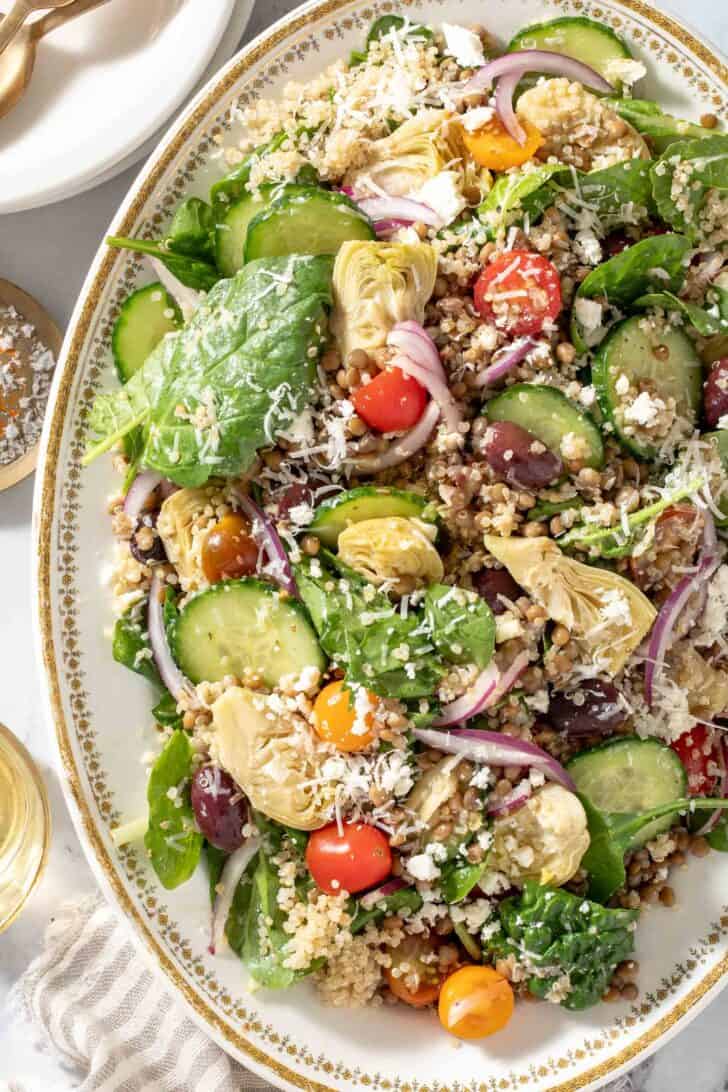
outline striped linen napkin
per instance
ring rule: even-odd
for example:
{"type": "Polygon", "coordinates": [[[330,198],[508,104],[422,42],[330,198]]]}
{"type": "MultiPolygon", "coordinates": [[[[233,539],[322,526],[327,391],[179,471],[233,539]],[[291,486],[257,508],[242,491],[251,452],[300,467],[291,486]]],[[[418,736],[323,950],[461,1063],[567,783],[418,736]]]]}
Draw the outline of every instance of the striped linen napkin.
{"type": "MultiPolygon", "coordinates": [[[[38,1028],[65,1064],[84,1074],[78,1092],[211,1092],[267,1092],[273,1087],[232,1060],[194,1024],[166,987],[165,979],[151,973],[131,940],[127,929],[98,893],[63,905],[46,931],[43,951],[11,990],[10,1007],[38,1028]]],[[[651,1066],[649,1061],[606,1087],[603,1092],[641,1092],[651,1066]]],[[[21,1087],[10,1085],[7,1092],[25,1092],[21,1087]]]]}

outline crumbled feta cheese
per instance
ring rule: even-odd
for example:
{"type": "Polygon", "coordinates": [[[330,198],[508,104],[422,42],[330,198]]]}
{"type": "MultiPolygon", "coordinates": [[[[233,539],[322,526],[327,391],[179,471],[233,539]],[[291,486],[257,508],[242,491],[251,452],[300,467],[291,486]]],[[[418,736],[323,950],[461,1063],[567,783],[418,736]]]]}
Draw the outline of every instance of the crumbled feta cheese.
{"type": "Polygon", "coordinates": [[[445,52],[453,57],[461,66],[471,68],[479,67],[485,64],[485,59],[482,42],[477,34],[462,26],[442,22],[441,28],[445,39],[445,52]]]}
{"type": "Polygon", "coordinates": [[[605,68],[606,78],[612,82],[620,81],[624,84],[630,87],[644,77],[647,71],[645,65],[641,62],[626,58],[614,58],[608,61],[605,68]]]}
{"type": "Polygon", "coordinates": [[[492,107],[484,106],[480,106],[469,110],[462,116],[461,120],[462,124],[466,131],[470,132],[474,132],[483,128],[493,119],[495,112],[492,107]]]}
{"type": "Polygon", "coordinates": [[[577,232],[574,238],[574,250],[579,260],[585,264],[596,265],[602,260],[602,252],[601,243],[593,231],[589,230],[582,230],[577,232]]]}
{"type": "Polygon", "coordinates": [[[576,299],[574,306],[574,312],[578,321],[583,328],[586,334],[596,333],[601,328],[603,313],[603,309],[601,304],[593,300],[580,297],[576,299]]]}
{"type": "Polygon", "coordinates": [[[431,882],[438,878],[440,874],[440,870],[430,854],[426,853],[422,853],[409,858],[406,862],[406,868],[410,875],[416,880],[422,882],[431,882]]]}
{"type": "Polygon", "coordinates": [[[661,398],[652,398],[647,391],[642,391],[624,411],[624,418],[626,422],[634,423],[646,427],[654,425],[661,411],[666,409],[666,404],[661,398]]]}
{"type": "Polygon", "coordinates": [[[449,224],[463,211],[467,203],[460,190],[459,182],[460,174],[454,171],[441,171],[422,186],[420,190],[410,195],[413,199],[426,205],[434,211],[441,220],[443,225],[449,224]]]}

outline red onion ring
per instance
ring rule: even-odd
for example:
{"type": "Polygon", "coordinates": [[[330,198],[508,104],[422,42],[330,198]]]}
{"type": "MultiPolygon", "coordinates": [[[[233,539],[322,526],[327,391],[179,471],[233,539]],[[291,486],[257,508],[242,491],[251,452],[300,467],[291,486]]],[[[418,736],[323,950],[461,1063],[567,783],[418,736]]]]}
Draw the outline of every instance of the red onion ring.
{"type": "Polygon", "coordinates": [[[443,368],[439,352],[434,341],[421,324],[411,320],[396,324],[390,332],[387,338],[387,344],[397,349],[416,362],[429,369],[435,374],[444,374],[443,368]]]}
{"type": "Polygon", "coordinates": [[[148,499],[157,487],[165,480],[161,474],[148,470],[137,474],[130,486],[124,500],[123,511],[135,527],[148,499]]]}
{"type": "Polygon", "coordinates": [[[265,552],[273,579],[293,597],[300,598],[288,557],[282,542],[272,521],[262,509],[245,493],[235,489],[236,500],[251,523],[252,536],[260,548],[265,552]]]}
{"type": "Polygon", "coordinates": [[[250,862],[260,847],[260,837],[255,833],[250,839],[231,854],[225,862],[218,885],[221,889],[216,894],[212,910],[210,943],[208,949],[211,955],[215,955],[218,949],[222,946],[225,935],[225,928],[237,887],[250,862]]]}
{"type": "Polygon", "coordinates": [[[389,218],[375,221],[373,225],[378,238],[390,238],[394,233],[402,228],[409,227],[415,221],[402,219],[389,218]]]}
{"type": "Polygon", "coordinates": [[[535,768],[543,773],[545,777],[558,783],[570,791],[577,792],[574,783],[567,771],[549,754],[534,744],[503,733],[484,730],[460,729],[444,732],[428,729],[413,729],[413,736],[428,747],[447,753],[458,754],[478,764],[501,767],[516,766],[535,768]]]}
{"type": "Polygon", "coordinates": [[[460,724],[496,704],[512,687],[529,662],[528,654],[524,651],[518,654],[505,672],[501,673],[493,661],[482,671],[473,684],[461,697],[443,707],[440,716],[432,722],[437,727],[446,727],[456,724],[460,724]]]}
{"type": "Polygon", "coordinates": [[[374,222],[385,220],[405,220],[411,222],[421,222],[432,227],[439,227],[442,219],[429,206],[407,198],[393,197],[366,197],[355,201],[360,209],[374,222]]]}
{"type": "Polygon", "coordinates": [[[503,797],[492,803],[489,800],[487,811],[488,816],[496,817],[511,814],[523,807],[530,798],[533,790],[530,781],[524,779],[503,797]]]}
{"type": "Polygon", "coordinates": [[[430,368],[416,361],[405,355],[398,355],[390,362],[390,366],[398,368],[405,374],[417,380],[429,393],[434,401],[438,404],[445,427],[449,433],[457,433],[462,420],[461,415],[447,385],[444,372],[441,365],[439,375],[435,374],[430,368]]]}
{"type": "Polygon", "coordinates": [[[490,89],[494,80],[502,76],[515,76],[519,79],[529,72],[535,72],[562,76],[604,93],[614,93],[614,87],[594,69],[580,61],[560,53],[534,49],[509,53],[489,62],[477,71],[464,87],[463,96],[476,92],[490,89]]]}
{"type": "MultiPolygon", "coordinates": [[[[725,798],[728,793],[728,745],[724,739],[718,738],[718,745],[719,780],[715,790],[715,795],[720,798],[725,798]]],[[[722,814],[722,809],[716,808],[701,828],[696,832],[696,836],[702,836],[711,832],[719,822],[722,814]]]]}
{"type": "Polygon", "coordinates": [[[362,896],[359,901],[363,909],[370,910],[374,908],[378,902],[407,886],[405,882],[399,877],[395,877],[386,881],[385,883],[362,896]]]}
{"type": "Polygon", "coordinates": [[[435,401],[431,401],[420,420],[411,430],[391,443],[387,450],[383,452],[355,456],[347,460],[350,466],[359,473],[374,474],[386,469],[395,467],[413,456],[427,443],[440,417],[440,407],[435,401]]]}
{"type": "Polygon", "coordinates": [[[519,73],[509,73],[501,77],[498,82],[495,95],[495,108],[499,118],[507,132],[522,147],[526,142],[528,136],[519,121],[513,106],[513,97],[517,86],[521,78],[519,73]]]}
{"type": "Polygon", "coordinates": [[[154,568],[149,594],[147,622],[149,641],[156,667],[165,686],[178,702],[183,695],[192,708],[200,708],[200,703],[193,685],[181,671],[174,660],[168,643],[163,613],[163,604],[160,598],[164,585],[159,568],[154,568]]]}
{"type": "Polygon", "coordinates": [[[533,338],[528,337],[509,347],[501,359],[492,364],[476,377],[475,383],[476,387],[490,386],[506,375],[522,362],[531,350],[535,347],[536,342],[533,338]]]}

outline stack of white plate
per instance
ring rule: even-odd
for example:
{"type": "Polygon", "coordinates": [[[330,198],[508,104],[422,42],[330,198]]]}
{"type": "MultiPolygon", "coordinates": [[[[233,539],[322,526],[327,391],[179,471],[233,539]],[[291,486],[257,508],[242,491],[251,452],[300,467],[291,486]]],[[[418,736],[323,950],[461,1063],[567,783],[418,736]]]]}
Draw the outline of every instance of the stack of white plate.
{"type": "MultiPolygon", "coordinates": [[[[230,58],[241,40],[254,0],[111,0],[108,4],[75,19],[40,42],[33,81],[18,106],[0,122],[0,213],[16,212],[68,198],[109,179],[150,151],[176,111],[202,83],[230,58]]],[[[5,11],[10,0],[0,1],[5,11]]]]}

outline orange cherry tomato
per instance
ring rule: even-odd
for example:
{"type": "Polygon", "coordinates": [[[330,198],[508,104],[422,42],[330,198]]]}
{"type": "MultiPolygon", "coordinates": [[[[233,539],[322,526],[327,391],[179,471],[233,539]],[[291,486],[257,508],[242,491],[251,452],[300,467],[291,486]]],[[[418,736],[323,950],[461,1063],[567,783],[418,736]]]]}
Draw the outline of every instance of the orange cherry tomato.
{"type": "Polygon", "coordinates": [[[384,971],[390,991],[401,1001],[416,1008],[426,1007],[436,1001],[440,993],[442,979],[436,962],[426,962],[423,957],[434,953],[435,949],[430,940],[420,937],[408,936],[391,953],[392,965],[384,971]]]}
{"type": "Polygon", "coordinates": [[[255,573],[259,552],[258,547],[250,533],[250,523],[238,514],[232,513],[223,517],[209,530],[200,552],[203,571],[207,580],[213,583],[226,579],[232,579],[255,573]]]}
{"type": "Polygon", "coordinates": [[[549,260],[528,250],[511,250],[500,254],[482,270],[474,286],[474,304],[479,314],[513,336],[524,336],[541,332],[547,322],[553,322],[561,311],[562,299],[559,273],[549,260]]]}
{"type": "Polygon", "coordinates": [[[527,136],[525,142],[522,146],[509,134],[499,119],[495,117],[481,129],[471,133],[464,130],[463,135],[464,142],[470,154],[479,165],[492,170],[502,171],[512,167],[519,166],[531,158],[543,143],[543,136],[535,126],[523,119],[518,119],[527,136]]]}
{"type": "MultiPolygon", "coordinates": [[[[340,751],[353,752],[364,749],[373,739],[374,714],[367,712],[361,719],[366,730],[362,732],[354,730],[357,719],[352,692],[345,686],[343,681],[339,680],[329,684],[319,693],[314,704],[313,715],[314,728],[320,739],[334,744],[340,751]]],[[[367,693],[370,703],[377,704],[376,695],[367,693]]]]}
{"type": "Polygon", "coordinates": [[[351,399],[357,414],[369,426],[381,432],[391,432],[409,429],[419,421],[426,407],[428,396],[424,387],[416,380],[404,374],[400,368],[390,367],[381,372],[373,379],[354,393],[351,399]]]}
{"type": "Polygon", "coordinates": [[[513,991],[508,981],[491,966],[468,965],[457,970],[444,981],[440,994],[438,1013],[443,1027],[458,1038],[467,1039],[479,1039],[493,1034],[507,1025],[513,1013],[514,1005],[513,991]]]}
{"type": "Polygon", "coordinates": [[[352,894],[380,884],[391,873],[392,857],[387,837],[378,829],[362,822],[344,822],[343,833],[339,834],[337,823],[333,823],[312,833],[309,838],[305,856],[308,868],[317,886],[327,894],[335,895],[345,891],[352,894]]]}

